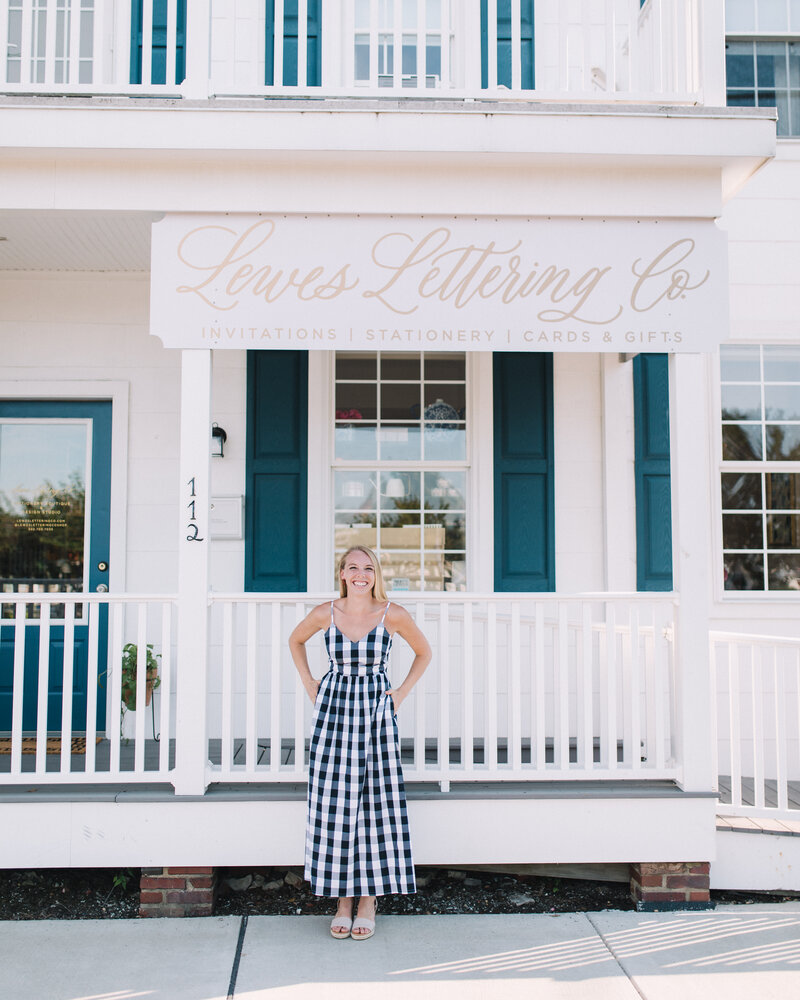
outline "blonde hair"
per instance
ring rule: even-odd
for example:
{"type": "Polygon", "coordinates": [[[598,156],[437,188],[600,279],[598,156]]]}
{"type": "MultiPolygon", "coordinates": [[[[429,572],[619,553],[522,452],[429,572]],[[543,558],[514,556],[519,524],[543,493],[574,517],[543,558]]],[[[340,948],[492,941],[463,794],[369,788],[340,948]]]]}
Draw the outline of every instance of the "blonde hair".
{"type": "Polygon", "coordinates": [[[375,573],[373,589],[373,597],[380,601],[388,601],[382,572],[379,560],[373,550],[363,545],[355,545],[346,551],[339,560],[337,570],[339,585],[340,597],[347,597],[347,586],[341,575],[348,556],[354,552],[361,552],[367,555],[372,563],[375,573]]]}

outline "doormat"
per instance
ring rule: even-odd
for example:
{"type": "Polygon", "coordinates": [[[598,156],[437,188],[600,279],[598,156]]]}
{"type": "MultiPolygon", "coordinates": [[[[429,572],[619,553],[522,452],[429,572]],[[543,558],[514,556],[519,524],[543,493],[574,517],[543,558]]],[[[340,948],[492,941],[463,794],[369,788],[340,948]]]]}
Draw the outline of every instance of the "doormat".
{"type": "MultiPolygon", "coordinates": [[[[71,754],[78,755],[86,753],[86,737],[72,737],[71,742],[71,754]]],[[[61,754],[61,737],[46,737],[46,754],[61,754]]],[[[22,754],[36,754],[37,737],[22,737],[22,754]]],[[[0,754],[10,754],[12,741],[10,737],[0,737],[0,754]]],[[[101,742],[102,737],[98,736],[95,740],[96,745],[101,742]]]]}

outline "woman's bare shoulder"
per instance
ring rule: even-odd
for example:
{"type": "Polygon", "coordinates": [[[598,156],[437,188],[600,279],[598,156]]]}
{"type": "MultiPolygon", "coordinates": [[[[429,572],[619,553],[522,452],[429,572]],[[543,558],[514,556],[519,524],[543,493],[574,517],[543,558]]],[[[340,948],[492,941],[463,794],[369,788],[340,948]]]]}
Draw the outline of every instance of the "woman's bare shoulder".
{"type": "Polygon", "coordinates": [[[330,621],[331,613],[331,602],[329,601],[314,607],[309,613],[306,620],[316,623],[326,623],[330,621]]]}
{"type": "Polygon", "coordinates": [[[409,612],[401,605],[390,601],[386,614],[386,622],[391,631],[396,631],[409,623],[413,623],[413,619],[409,612]]]}

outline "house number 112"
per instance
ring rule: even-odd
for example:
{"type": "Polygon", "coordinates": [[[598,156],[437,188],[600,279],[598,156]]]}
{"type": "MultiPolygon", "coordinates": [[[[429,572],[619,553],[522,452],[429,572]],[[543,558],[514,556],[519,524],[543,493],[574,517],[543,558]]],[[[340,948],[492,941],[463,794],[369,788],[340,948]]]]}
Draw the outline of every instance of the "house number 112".
{"type": "Polygon", "coordinates": [[[199,529],[195,512],[196,498],[195,477],[192,477],[187,484],[190,488],[189,498],[190,498],[187,509],[191,511],[187,528],[190,533],[186,536],[186,541],[204,541],[203,537],[199,535],[199,529]]]}

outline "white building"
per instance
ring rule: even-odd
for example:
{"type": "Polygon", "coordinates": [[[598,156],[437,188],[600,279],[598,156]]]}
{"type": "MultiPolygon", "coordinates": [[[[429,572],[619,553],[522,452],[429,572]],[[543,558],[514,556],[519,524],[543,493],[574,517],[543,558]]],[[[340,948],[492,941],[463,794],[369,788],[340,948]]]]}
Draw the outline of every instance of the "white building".
{"type": "MultiPolygon", "coordinates": [[[[1,853],[7,867],[293,864],[301,860],[308,706],[285,647],[293,622],[333,591],[335,554],[358,540],[380,550],[394,598],[411,609],[435,646],[434,663],[399,719],[418,863],[632,863],[635,873],[711,862],[711,886],[796,888],[800,770],[800,345],[796,272],[800,115],[800,15],[790,0],[728,0],[727,21],[721,0],[233,0],[0,0],[0,729],[9,737],[0,760],[1,853]],[[144,666],[149,644],[160,675],[149,707],[144,666]],[[138,661],[135,691],[122,677],[138,661]]],[[[680,901],[703,904],[688,879],[676,887],[680,901]]]]}

